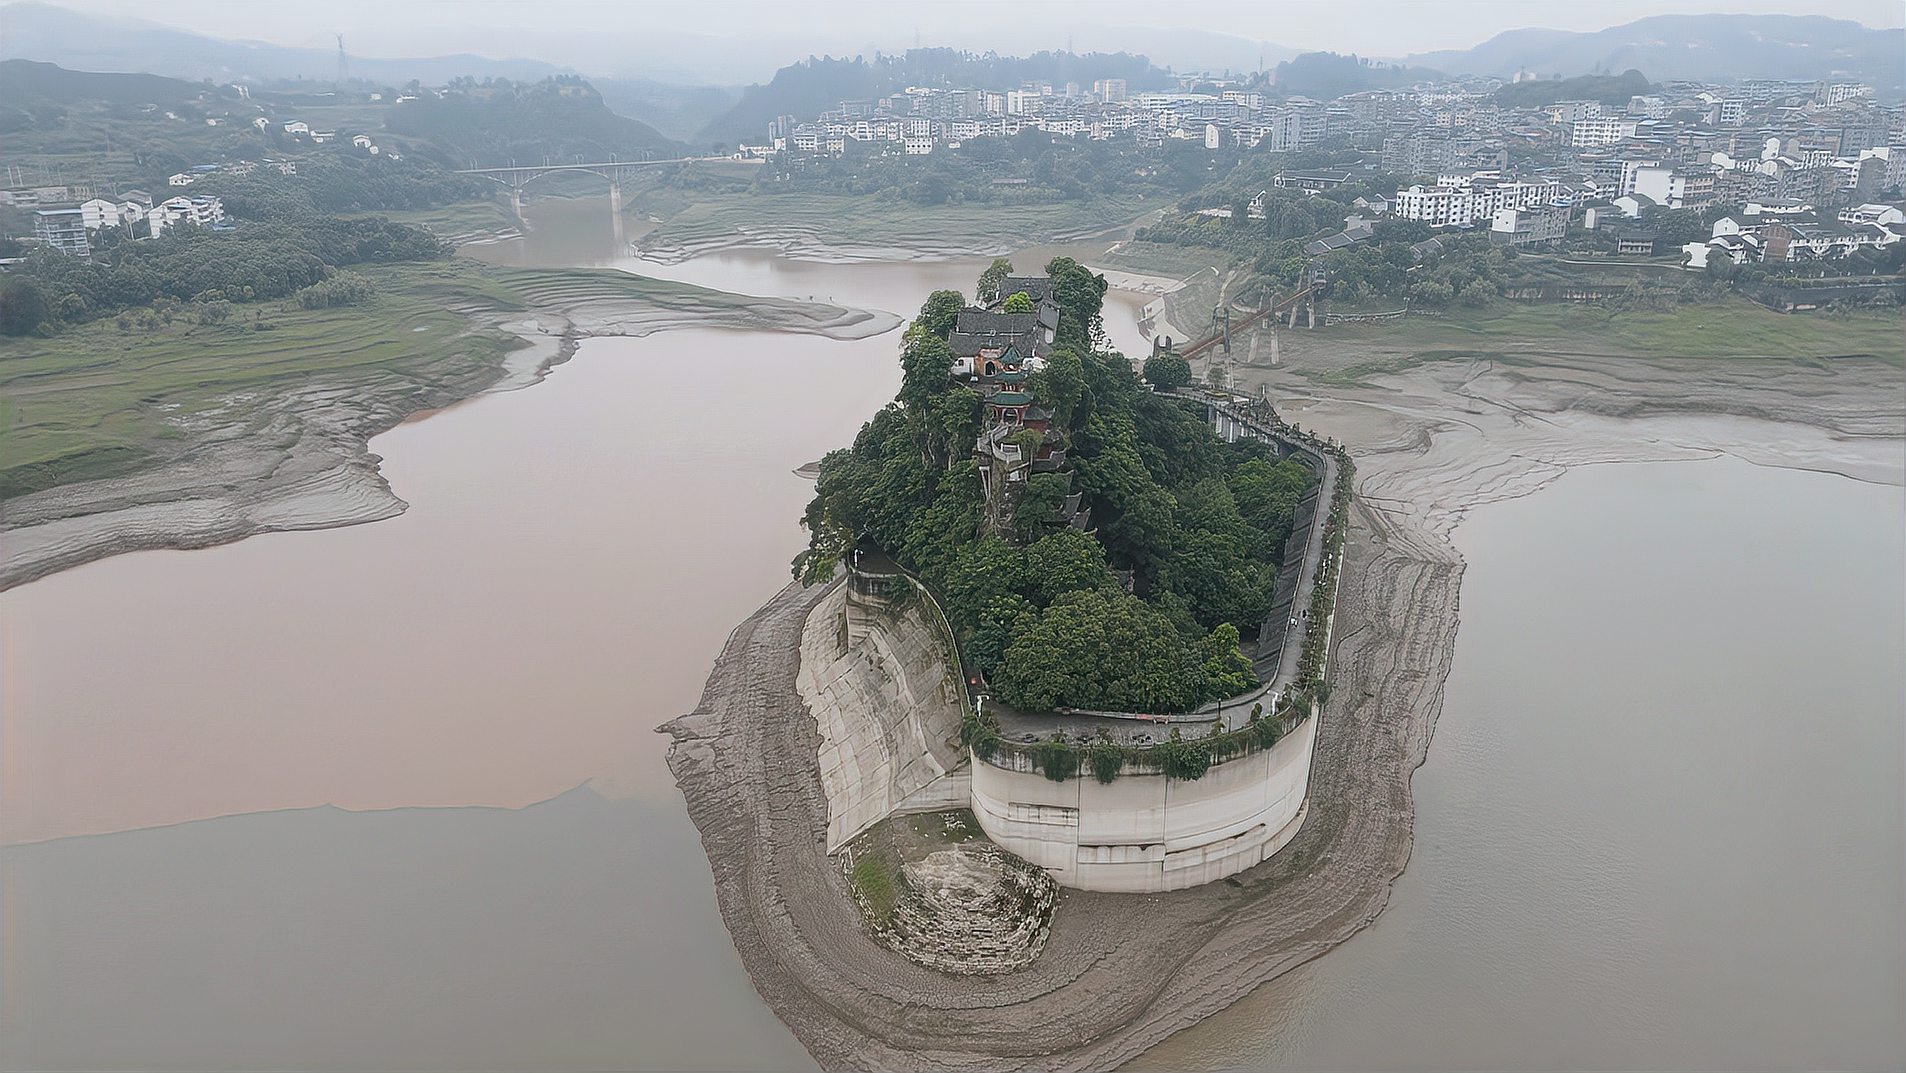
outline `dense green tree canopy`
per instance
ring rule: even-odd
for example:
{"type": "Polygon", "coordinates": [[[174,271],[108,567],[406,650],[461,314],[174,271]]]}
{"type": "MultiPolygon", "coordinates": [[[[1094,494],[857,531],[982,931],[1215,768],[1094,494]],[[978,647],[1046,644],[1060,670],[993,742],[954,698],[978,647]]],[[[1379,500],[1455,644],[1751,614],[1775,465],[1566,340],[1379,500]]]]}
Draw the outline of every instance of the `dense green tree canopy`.
{"type": "Polygon", "coordinates": [[[1188,385],[1193,377],[1189,363],[1175,353],[1165,352],[1147,359],[1143,367],[1144,379],[1159,389],[1169,391],[1188,385]]]}
{"type": "MultiPolygon", "coordinates": [[[[990,534],[981,527],[983,488],[973,446],[980,428],[980,396],[948,375],[952,356],[933,328],[958,314],[941,292],[931,297],[902,342],[902,385],[897,399],[864,426],[851,447],[827,455],[804,520],[811,542],[793,564],[797,578],[810,583],[830,577],[859,541],[872,542],[919,575],[939,596],[971,670],[986,676],[1000,699],[1022,709],[1073,707],[1176,712],[1247,689],[1253,678],[1239,644],[1262,626],[1296,506],[1315,478],[1297,461],[1278,461],[1264,445],[1218,442],[1198,409],[1145,390],[1125,357],[1071,344],[1055,348],[1028,385],[1052,414],[1071,461],[1071,472],[1040,472],[1026,481],[1011,533],[990,534]],[[1090,532],[1059,524],[1058,504],[1073,492],[1082,494],[1093,526],[1090,532]]],[[[1098,311],[1103,280],[1054,262],[1072,283],[1064,315],[1098,311]]]]}
{"type": "Polygon", "coordinates": [[[1103,339],[1102,306],[1108,287],[1107,280],[1069,257],[1056,257],[1047,264],[1046,271],[1052,282],[1052,293],[1061,310],[1057,341],[1059,345],[1074,347],[1082,351],[1092,350],[1103,339]]]}

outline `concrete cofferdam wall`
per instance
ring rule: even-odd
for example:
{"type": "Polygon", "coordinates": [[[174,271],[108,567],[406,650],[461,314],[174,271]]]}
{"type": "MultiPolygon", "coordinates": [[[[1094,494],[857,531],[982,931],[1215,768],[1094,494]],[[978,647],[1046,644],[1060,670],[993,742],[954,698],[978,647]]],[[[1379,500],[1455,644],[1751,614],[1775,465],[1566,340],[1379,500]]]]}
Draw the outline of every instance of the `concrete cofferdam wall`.
{"type": "Polygon", "coordinates": [[[816,604],[804,626],[796,686],[820,731],[819,768],[829,807],[827,850],[831,853],[889,814],[965,807],[968,803],[963,752],[958,741],[963,701],[961,684],[949,674],[945,637],[922,598],[896,608],[878,596],[857,592],[853,583],[839,583],[816,604]]]}
{"type": "Polygon", "coordinates": [[[1308,718],[1269,749],[1212,765],[1200,780],[1175,780],[1159,774],[1122,773],[1110,783],[1101,783],[1087,772],[1061,783],[1029,770],[1013,770],[988,762],[975,762],[971,776],[971,804],[983,829],[998,844],[1046,870],[1062,885],[1086,890],[1116,892],[1157,892],[1181,889],[1220,879],[1260,863],[1288,843],[1302,825],[1318,718],[1308,718]]]}

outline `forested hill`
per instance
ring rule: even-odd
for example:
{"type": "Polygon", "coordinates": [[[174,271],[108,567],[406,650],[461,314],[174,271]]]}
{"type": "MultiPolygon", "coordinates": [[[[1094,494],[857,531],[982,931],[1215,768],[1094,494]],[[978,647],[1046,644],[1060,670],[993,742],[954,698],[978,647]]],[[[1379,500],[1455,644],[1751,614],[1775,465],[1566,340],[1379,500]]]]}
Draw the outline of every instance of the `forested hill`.
{"type": "Polygon", "coordinates": [[[32,101],[69,102],[76,100],[95,100],[118,104],[172,103],[190,101],[215,91],[211,85],[141,73],[109,73],[69,70],[53,64],[20,59],[0,60],[0,99],[18,107],[32,101]]]}
{"type": "Polygon", "coordinates": [[[1506,108],[1536,107],[1558,101],[1595,100],[1610,105],[1624,105],[1634,96],[1650,94],[1659,89],[1639,71],[1631,69],[1619,75],[1590,75],[1562,80],[1535,80],[1509,84],[1497,89],[1493,97],[1497,104],[1506,108]]]}
{"type": "Polygon", "coordinates": [[[1061,84],[1075,82],[1087,87],[1097,79],[1124,78],[1131,92],[1168,88],[1171,79],[1143,56],[1124,53],[1041,52],[1025,57],[1007,57],[936,48],[910,50],[900,55],[877,55],[873,60],[814,57],[779,70],[768,84],[750,86],[733,107],[703,130],[700,140],[718,142],[763,140],[768,123],[779,115],[790,114],[805,120],[838,106],[842,100],[877,98],[903,90],[910,85],[944,85],[1008,88],[1033,79],[1061,84]]]}
{"type": "MultiPolygon", "coordinates": [[[[853,549],[871,541],[928,583],[941,601],[968,668],[984,676],[994,697],[1025,712],[1070,707],[1177,713],[1247,690],[1255,680],[1239,640],[1256,635],[1273,603],[1277,571],[1298,507],[1315,478],[1307,467],[1254,442],[1226,443],[1215,436],[1201,406],[1152,391],[1161,381],[1182,385],[1190,374],[1181,359],[1146,363],[1152,386],[1141,382],[1126,357],[1094,349],[1107,282],[1077,262],[1061,256],[1044,266],[1061,316],[1055,344],[1020,388],[1049,413],[1066,455],[1061,468],[1016,481],[1009,533],[986,521],[986,491],[974,445],[983,428],[982,397],[969,378],[954,376],[949,336],[966,301],[958,291],[932,293],[901,341],[901,386],[894,402],[874,415],[848,448],[825,455],[804,522],[811,544],[794,562],[796,577],[809,584],[831,577],[853,549]],[[1063,504],[1078,495],[1090,520],[1089,532],[1075,527],[1063,504]]],[[[987,274],[996,280],[1014,270],[1003,260],[987,274]]],[[[1046,434],[1033,431],[1026,458],[1046,434]]]]}
{"type": "Polygon", "coordinates": [[[1351,55],[1322,52],[1302,54],[1276,66],[1273,87],[1284,97],[1301,96],[1321,100],[1329,100],[1365,90],[1403,87],[1417,82],[1443,78],[1440,73],[1423,68],[1394,66],[1351,55]]]}
{"type": "Polygon", "coordinates": [[[647,153],[666,157],[680,147],[647,124],[613,113],[592,85],[575,76],[559,76],[533,83],[463,79],[450,83],[439,95],[423,94],[392,107],[384,125],[393,133],[429,141],[448,163],[496,165],[514,161],[527,164],[550,159],[572,160],[580,156],[592,161],[638,158],[647,153]]]}

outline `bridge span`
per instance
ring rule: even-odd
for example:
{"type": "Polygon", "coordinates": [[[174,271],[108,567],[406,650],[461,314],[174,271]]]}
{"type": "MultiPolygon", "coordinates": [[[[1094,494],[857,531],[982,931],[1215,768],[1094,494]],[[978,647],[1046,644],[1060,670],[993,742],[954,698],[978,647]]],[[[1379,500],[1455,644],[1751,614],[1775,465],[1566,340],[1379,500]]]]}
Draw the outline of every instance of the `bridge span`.
{"type": "Polygon", "coordinates": [[[618,240],[621,234],[622,183],[643,169],[672,165],[719,162],[730,163],[761,163],[727,156],[701,156],[664,159],[614,160],[603,162],[547,163],[532,165],[514,165],[457,169],[457,174],[482,176],[509,188],[512,208],[519,221],[523,220],[522,205],[522,191],[531,182],[562,172],[580,172],[598,175],[606,179],[610,186],[610,205],[618,240]]]}

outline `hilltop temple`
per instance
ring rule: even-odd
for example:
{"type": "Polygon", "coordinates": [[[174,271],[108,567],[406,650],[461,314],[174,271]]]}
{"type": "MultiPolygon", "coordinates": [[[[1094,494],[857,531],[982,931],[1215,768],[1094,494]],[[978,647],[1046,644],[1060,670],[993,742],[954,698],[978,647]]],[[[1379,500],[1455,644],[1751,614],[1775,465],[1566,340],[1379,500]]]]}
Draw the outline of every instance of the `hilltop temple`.
{"type": "Polygon", "coordinates": [[[955,357],[953,377],[966,381],[981,395],[985,406],[982,429],[974,451],[981,464],[987,529],[1010,539],[1015,529],[1015,515],[1033,474],[1058,474],[1066,481],[1066,493],[1060,505],[1058,522],[1085,530],[1089,515],[1082,507],[1083,494],[1071,490],[1072,473],[1068,464],[1063,433],[1052,426],[1052,415],[1035,397],[1029,377],[1043,368],[1057,331],[1061,311],[1051,294],[1051,280],[1042,277],[1008,277],[1001,288],[1002,298],[990,308],[961,310],[948,340],[955,357]],[[1005,312],[1006,297],[1023,294],[1035,302],[1034,312],[1005,312]]]}

